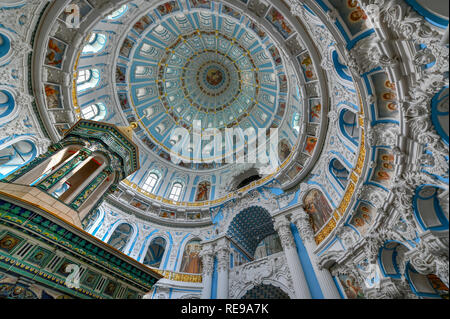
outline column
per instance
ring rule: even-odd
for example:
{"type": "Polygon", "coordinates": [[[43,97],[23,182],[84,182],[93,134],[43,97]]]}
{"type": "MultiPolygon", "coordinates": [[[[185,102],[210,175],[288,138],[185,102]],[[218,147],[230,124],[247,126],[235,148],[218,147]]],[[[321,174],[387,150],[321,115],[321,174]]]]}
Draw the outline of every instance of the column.
{"type": "Polygon", "coordinates": [[[327,269],[321,269],[318,267],[317,258],[314,252],[317,247],[317,245],[314,239],[314,234],[310,223],[309,216],[302,207],[300,209],[292,218],[293,223],[295,224],[299,232],[301,238],[306,249],[312,264],[315,274],[320,286],[322,292],[325,299],[341,299],[340,295],[338,291],[335,283],[330,273],[327,269]]]}
{"type": "MultiPolygon", "coordinates": [[[[95,187],[99,186],[100,184],[112,171],[111,167],[106,167],[108,163],[103,162],[94,172],[79,185],[74,189],[71,195],[64,199],[64,202],[69,203],[73,202],[80,197],[81,193],[83,193],[94,184],[96,185],[95,187]]],[[[89,193],[96,189],[94,187],[89,193]]],[[[77,208],[82,205],[80,203],[77,208]]],[[[83,198],[87,200],[87,197],[83,198]]]]}
{"type": "Polygon", "coordinates": [[[296,298],[301,299],[311,299],[311,295],[309,289],[304,273],[296,248],[296,247],[292,233],[290,229],[290,223],[284,215],[279,217],[275,218],[274,227],[278,233],[287,261],[288,267],[290,271],[296,298]]]}
{"type": "Polygon", "coordinates": [[[62,180],[67,178],[70,174],[74,172],[77,167],[82,167],[79,165],[89,159],[88,150],[81,150],[57,170],[42,181],[38,185],[39,188],[44,190],[51,194],[54,189],[60,184],[62,184],[62,180]]]}
{"type": "MultiPolygon", "coordinates": [[[[112,170],[110,167],[106,167],[102,172],[95,176],[96,171],[93,175],[96,177],[91,181],[90,181],[89,185],[81,185],[77,188],[85,187],[77,196],[77,189],[71,197],[75,197],[69,206],[70,206],[76,210],[86,201],[89,197],[107,178],[112,172],[112,170]]],[[[105,164],[104,164],[99,168],[103,168],[105,164]]],[[[70,202],[70,197],[66,200],[70,202]]]]}
{"type": "Polygon", "coordinates": [[[202,290],[201,299],[211,299],[212,282],[212,278],[214,263],[214,259],[213,250],[211,245],[204,245],[200,254],[201,259],[203,268],[202,275],[202,280],[203,286],[202,290]]]}
{"type": "Polygon", "coordinates": [[[221,238],[216,246],[217,266],[218,275],[217,296],[218,299],[228,299],[229,297],[228,293],[229,287],[229,262],[230,264],[229,257],[230,253],[229,246],[228,242],[226,238],[221,238]]]}
{"type": "Polygon", "coordinates": [[[46,153],[40,155],[34,159],[29,163],[27,165],[23,166],[10,175],[3,179],[3,182],[13,182],[19,179],[30,172],[32,170],[47,160],[63,148],[62,144],[57,143],[50,146],[49,147],[46,153]]]}

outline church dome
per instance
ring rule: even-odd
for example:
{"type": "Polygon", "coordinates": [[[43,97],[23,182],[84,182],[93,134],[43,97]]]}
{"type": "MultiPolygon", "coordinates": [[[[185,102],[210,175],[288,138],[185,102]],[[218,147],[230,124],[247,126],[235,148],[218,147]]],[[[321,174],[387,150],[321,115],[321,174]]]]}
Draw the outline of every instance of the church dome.
{"type": "Polygon", "coordinates": [[[449,181],[448,68],[448,6],[444,1],[398,0],[85,0],[46,1],[0,0],[0,201],[17,190],[16,200],[30,198],[20,192],[21,187],[35,188],[49,196],[62,216],[68,205],[77,227],[113,247],[116,253],[128,255],[137,268],[147,266],[164,277],[150,297],[311,298],[448,298],[448,185],[449,181]],[[193,293],[174,291],[182,286],[193,293]],[[216,279],[227,284],[212,284],[216,279]]]}

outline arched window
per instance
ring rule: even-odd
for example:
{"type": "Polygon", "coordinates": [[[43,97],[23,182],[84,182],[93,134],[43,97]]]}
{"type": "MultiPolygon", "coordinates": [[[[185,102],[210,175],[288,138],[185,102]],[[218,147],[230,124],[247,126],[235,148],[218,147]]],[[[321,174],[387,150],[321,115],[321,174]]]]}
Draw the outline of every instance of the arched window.
{"type": "Polygon", "coordinates": [[[180,268],[180,272],[187,273],[202,273],[202,266],[199,254],[201,250],[200,240],[190,240],[186,245],[184,251],[183,257],[180,268]]]}
{"type": "Polygon", "coordinates": [[[294,130],[298,133],[299,133],[300,127],[300,114],[299,112],[295,112],[293,115],[292,122],[292,126],[294,130]]]}
{"type": "Polygon", "coordinates": [[[351,142],[355,145],[358,145],[357,141],[359,140],[359,133],[357,119],[357,114],[347,109],[343,109],[340,113],[339,119],[339,123],[340,129],[343,135],[351,142]]]}
{"type": "Polygon", "coordinates": [[[100,73],[98,69],[86,69],[78,71],[77,80],[77,92],[82,92],[95,87],[99,84],[100,80],[100,73]]]}
{"type": "Polygon", "coordinates": [[[88,44],[85,45],[82,51],[83,56],[84,55],[89,54],[93,54],[98,53],[103,50],[106,46],[107,38],[104,34],[98,33],[92,33],[88,41],[88,44]]]}
{"type": "Polygon", "coordinates": [[[121,223],[115,230],[109,239],[107,243],[116,249],[123,252],[127,245],[129,240],[130,240],[132,233],[132,226],[126,223],[121,223]]]}
{"type": "Polygon", "coordinates": [[[0,180],[4,178],[23,166],[27,164],[33,160],[37,154],[37,150],[35,146],[31,141],[23,140],[24,141],[19,141],[11,145],[0,150],[0,180]]]}
{"type": "Polygon", "coordinates": [[[172,201],[177,201],[180,199],[183,188],[183,185],[179,182],[177,182],[173,184],[169,195],[169,199],[174,200],[172,201]]]}
{"type": "Polygon", "coordinates": [[[114,20],[118,19],[122,16],[128,11],[128,6],[126,5],[122,5],[118,10],[114,11],[109,15],[106,18],[109,20],[114,20]]]}
{"type": "Polygon", "coordinates": [[[146,191],[152,193],[159,179],[159,176],[155,173],[153,172],[149,174],[142,187],[142,189],[146,191]]]}
{"type": "Polygon", "coordinates": [[[106,115],[106,105],[103,103],[95,103],[97,104],[92,104],[84,107],[83,106],[81,110],[82,118],[85,119],[96,121],[100,121],[105,119],[106,115]]]}
{"type": "Polygon", "coordinates": [[[346,188],[348,182],[349,172],[342,164],[340,161],[335,158],[330,162],[329,169],[331,174],[337,182],[342,189],[346,188]]]}
{"type": "Polygon", "coordinates": [[[93,226],[100,216],[100,211],[99,209],[95,209],[94,211],[89,212],[87,216],[83,219],[82,224],[82,226],[85,231],[89,231],[92,226],[93,226]]]}
{"type": "Polygon", "coordinates": [[[413,212],[423,231],[431,230],[432,231],[448,231],[449,227],[449,215],[448,206],[448,192],[440,188],[430,185],[422,185],[417,189],[413,198],[413,212]]]}
{"type": "Polygon", "coordinates": [[[254,255],[254,259],[260,259],[282,251],[282,248],[281,243],[279,237],[277,233],[268,236],[263,239],[258,245],[255,251],[254,255]]]}
{"type": "Polygon", "coordinates": [[[166,241],[164,238],[158,237],[151,241],[144,259],[143,264],[146,265],[153,267],[158,268],[160,267],[165,250],[166,245],[166,241]]]}
{"type": "Polygon", "coordinates": [[[16,105],[14,98],[10,92],[6,90],[0,90],[0,123],[3,122],[8,122],[11,118],[12,114],[15,109],[16,105]]]}

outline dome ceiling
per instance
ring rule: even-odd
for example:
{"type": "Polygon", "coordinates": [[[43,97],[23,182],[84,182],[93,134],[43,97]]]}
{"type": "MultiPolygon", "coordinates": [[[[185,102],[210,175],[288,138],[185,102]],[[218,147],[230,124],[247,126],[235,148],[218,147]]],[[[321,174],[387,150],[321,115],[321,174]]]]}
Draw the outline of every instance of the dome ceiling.
{"type": "MultiPolygon", "coordinates": [[[[269,50],[275,46],[249,19],[242,20],[233,16],[222,6],[217,5],[212,9],[199,8],[195,9],[187,7],[182,12],[179,7],[168,3],[163,10],[159,7],[142,16],[130,31],[120,50],[116,71],[116,87],[120,104],[129,122],[137,121],[144,132],[141,137],[145,145],[165,159],[170,160],[171,148],[176,141],[171,139],[170,132],[177,127],[183,127],[192,133],[195,121],[199,121],[202,130],[213,128],[223,132],[226,128],[239,127],[243,130],[276,127],[275,116],[279,122],[283,119],[285,107],[279,112],[278,108],[284,102],[287,91],[287,80],[284,67],[280,58],[275,61],[269,50]]],[[[224,164],[224,159],[222,162],[199,165],[182,163],[184,167],[195,169],[214,168],[224,164]]],[[[222,154],[229,142],[223,135],[222,154]]],[[[205,139],[202,145],[189,145],[204,148],[210,141],[205,139]]],[[[201,161],[194,154],[194,160],[201,161]]]]}

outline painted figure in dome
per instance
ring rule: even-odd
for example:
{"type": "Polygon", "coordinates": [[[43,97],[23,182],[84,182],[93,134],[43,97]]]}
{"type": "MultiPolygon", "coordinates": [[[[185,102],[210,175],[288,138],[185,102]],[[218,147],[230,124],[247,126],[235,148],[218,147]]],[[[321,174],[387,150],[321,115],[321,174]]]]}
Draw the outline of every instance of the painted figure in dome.
{"type": "Polygon", "coordinates": [[[198,188],[197,196],[196,197],[196,201],[203,201],[208,200],[209,195],[210,183],[206,181],[199,183],[198,188]]]}

